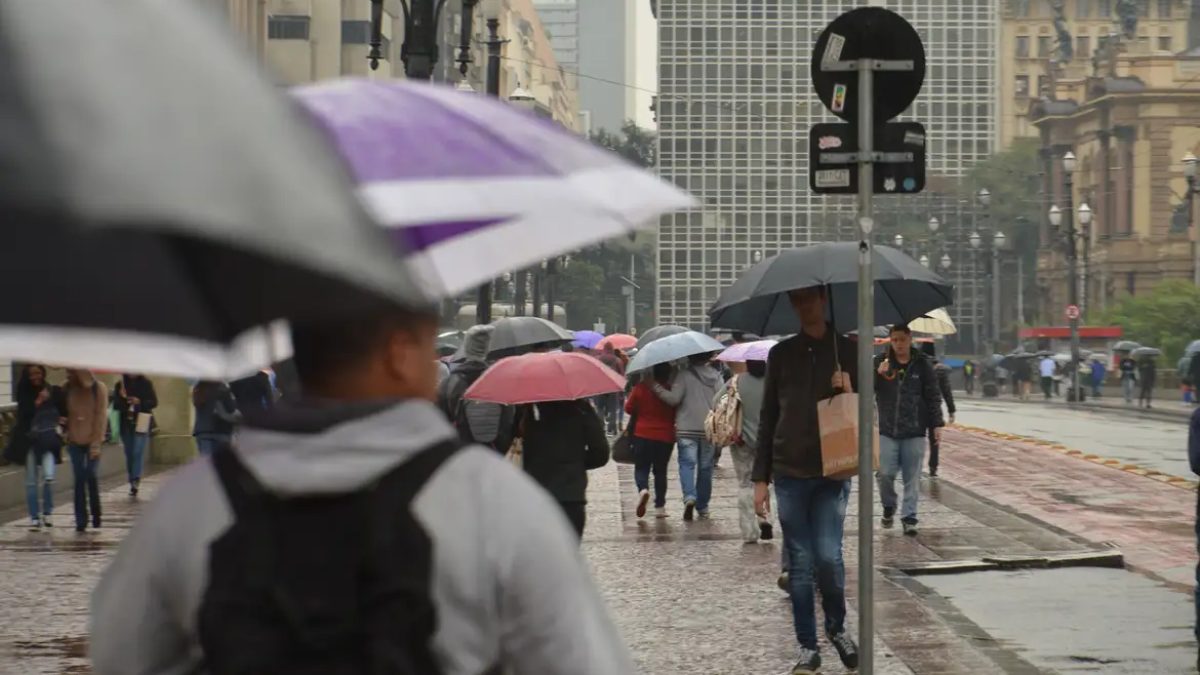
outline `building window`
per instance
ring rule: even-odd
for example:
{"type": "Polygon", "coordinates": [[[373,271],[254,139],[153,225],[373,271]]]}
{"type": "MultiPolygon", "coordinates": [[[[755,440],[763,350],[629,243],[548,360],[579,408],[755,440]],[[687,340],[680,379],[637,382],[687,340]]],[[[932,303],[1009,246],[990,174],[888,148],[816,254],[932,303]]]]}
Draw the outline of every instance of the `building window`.
{"type": "Polygon", "coordinates": [[[274,15],[269,18],[268,25],[268,38],[286,40],[309,40],[311,17],[302,15],[274,15]]]}
{"type": "Polygon", "coordinates": [[[1150,15],[1150,0],[1137,0],[1138,12],[1138,16],[1144,18],[1148,18],[1150,15]]]}
{"type": "Polygon", "coordinates": [[[1163,51],[1170,52],[1172,40],[1171,36],[1167,35],[1160,35],[1158,37],[1157,50],[1163,51]]]}
{"type": "Polygon", "coordinates": [[[1076,17],[1080,19],[1086,19],[1091,15],[1092,5],[1092,0],[1076,0],[1076,17]]]}
{"type": "MultiPolygon", "coordinates": [[[[342,44],[370,44],[370,21],[364,20],[344,20],[342,23],[342,44]]],[[[390,49],[391,47],[389,38],[385,36],[381,36],[381,51],[383,59],[389,60],[390,49]]]]}
{"type": "Polygon", "coordinates": [[[1038,51],[1038,56],[1044,58],[1052,55],[1053,48],[1050,35],[1041,35],[1037,37],[1038,51]]]}
{"type": "Polygon", "coordinates": [[[1015,92],[1018,97],[1028,97],[1029,93],[1029,75],[1017,75],[1015,78],[1015,92]]]}
{"type": "Polygon", "coordinates": [[[1158,0],[1157,7],[1159,19],[1170,19],[1172,16],[1172,6],[1176,0],[1158,0]]]}
{"type": "Polygon", "coordinates": [[[1028,36],[1017,36],[1016,41],[1016,58],[1029,58],[1029,46],[1030,42],[1028,36]]]}
{"type": "Polygon", "coordinates": [[[1051,96],[1051,92],[1049,92],[1049,78],[1045,75],[1039,75],[1037,78],[1037,94],[1039,97],[1044,96],[1051,96]]]}
{"type": "Polygon", "coordinates": [[[1083,58],[1088,58],[1091,54],[1091,42],[1089,36],[1078,36],[1076,39],[1076,56],[1083,58]]]}
{"type": "Polygon", "coordinates": [[[1100,17],[1105,18],[1110,17],[1112,12],[1112,0],[1096,0],[1097,3],[1098,13],[1100,17]]]}
{"type": "Polygon", "coordinates": [[[1028,17],[1030,14],[1030,0],[1012,0],[1012,8],[1016,16],[1021,17],[1028,17]]]}

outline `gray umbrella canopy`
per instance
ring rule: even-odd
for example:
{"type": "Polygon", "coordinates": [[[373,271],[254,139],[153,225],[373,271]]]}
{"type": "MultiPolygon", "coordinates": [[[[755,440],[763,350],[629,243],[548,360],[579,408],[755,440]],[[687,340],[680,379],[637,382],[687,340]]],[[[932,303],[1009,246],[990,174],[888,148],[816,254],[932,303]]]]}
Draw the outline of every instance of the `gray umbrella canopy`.
{"type": "MultiPolygon", "coordinates": [[[[321,132],[242,55],[243,50],[198,3],[137,0],[79,3],[49,1],[0,3],[0,173],[0,211],[6,215],[5,264],[0,267],[0,285],[21,289],[0,308],[0,352],[11,358],[43,358],[75,365],[221,377],[221,350],[277,319],[328,319],[385,305],[416,306],[427,302],[395,257],[394,248],[360,207],[347,174],[321,132]],[[68,43],[72,49],[46,49],[68,43]]],[[[279,352],[260,343],[239,348],[243,357],[279,352]]]]}
{"type": "MultiPolygon", "coordinates": [[[[789,302],[788,291],[823,286],[830,290],[829,312],[837,330],[843,333],[857,328],[858,246],[851,242],[821,244],[785,251],[752,266],[731,286],[725,290],[710,310],[711,325],[715,327],[748,331],[761,335],[793,333],[800,331],[799,321],[789,302]]],[[[873,248],[875,288],[875,319],[877,324],[907,323],[931,310],[953,304],[953,288],[948,282],[898,250],[883,245],[873,248]]]]}
{"type": "Polygon", "coordinates": [[[639,337],[637,343],[636,348],[640,350],[650,343],[665,337],[682,333],[689,331],[690,329],[677,325],[660,325],[648,330],[639,337]]]}
{"type": "Polygon", "coordinates": [[[1113,351],[1118,352],[1130,352],[1136,349],[1141,348],[1141,344],[1133,341],[1129,341],[1120,341],[1113,345],[1113,351]]]}
{"type": "Polygon", "coordinates": [[[1148,347],[1140,347],[1133,350],[1130,353],[1131,358],[1137,359],[1146,358],[1156,358],[1162,356],[1162,351],[1156,348],[1148,347]]]}
{"type": "Polygon", "coordinates": [[[510,356],[539,347],[557,347],[575,340],[573,333],[548,320],[537,317],[524,316],[520,317],[508,317],[494,322],[494,329],[489,346],[489,356],[494,357],[510,356]]]}
{"type": "Polygon", "coordinates": [[[648,370],[657,365],[674,361],[696,355],[721,352],[726,348],[722,343],[711,337],[696,331],[686,331],[655,340],[639,351],[630,361],[627,367],[627,374],[648,370]]]}

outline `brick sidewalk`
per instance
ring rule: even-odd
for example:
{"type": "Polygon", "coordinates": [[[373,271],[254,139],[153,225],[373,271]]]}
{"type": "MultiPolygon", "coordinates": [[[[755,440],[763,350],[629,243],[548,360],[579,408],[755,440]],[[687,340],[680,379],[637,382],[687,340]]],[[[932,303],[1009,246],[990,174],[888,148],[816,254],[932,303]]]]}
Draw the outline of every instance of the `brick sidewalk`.
{"type": "Polygon", "coordinates": [[[1120,548],[1129,567],[1189,588],[1195,583],[1196,543],[1193,527],[1197,497],[1194,488],[1182,487],[1068,454],[1031,442],[1002,436],[950,429],[946,433],[941,472],[944,478],[983,497],[1095,543],[1111,542],[1120,548]]]}

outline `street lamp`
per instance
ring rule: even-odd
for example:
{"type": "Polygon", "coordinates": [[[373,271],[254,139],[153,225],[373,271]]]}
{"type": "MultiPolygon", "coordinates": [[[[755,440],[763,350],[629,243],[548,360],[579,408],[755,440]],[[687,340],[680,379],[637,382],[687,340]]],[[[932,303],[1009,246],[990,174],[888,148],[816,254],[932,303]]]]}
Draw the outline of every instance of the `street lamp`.
{"type": "Polygon", "coordinates": [[[893,241],[897,249],[903,249],[904,240],[904,236],[898,233],[894,237],[893,241]]]}
{"type": "Polygon", "coordinates": [[[756,250],[752,254],[752,259],[754,263],[758,263],[762,261],[763,255],[761,251],[756,250]]]}
{"type": "Polygon", "coordinates": [[[455,85],[455,89],[459,91],[470,93],[476,93],[476,91],[472,85],[464,77],[455,85]]]}
{"type": "Polygon", "coordinates": [[[929,269],[930,264],[930,260],[928,256],[924,254],[922,254],[919,259],[919,263],[924,267],[929,269]]]}
{"type": "Polygon", "coordinates": [[[1057,230],[1060,226],[1062,222],[1062,210],[1056,205],[1052,205],[1049,211],[1048,217],[1051,225],[1057,230]]]}
{"type": "MultiPolygon", "coordinates": [[[[1187,187],[1186,192],[1186,207],[1187,225],[1190,230],[1193,226],[1194,208],[1194,195],[1196,190],[1198,158],[1190,151],[1185,154],[1182,160],[1187,187]]],[[[1193,269],[1193,281],[1195,285],[1200,286],[1200,234],[1193,232],[1192,237],[1193,269]]]]}
{"type": "Polygon", "coordinates": [[[928,226],[931,233],[935,235],[938,231],[940,224],[939,220],[935,216],[931,216],[928,222],[928,226]]]}
{"type": "MultiPolygon", "coordinates": [[[[1067,206],[1056,216],[1053,206],[1050,215],[1052,225],[1056,219],[1060,222],[1065,221],[1065,230],[1068,270],[1068,304],[1073,307],[1077,307],[1079,303],[1079,285],[1076,235],[1073,214],[1073,175],[1076,168],[1076,156],[1069,151],[1063,155],[1062,160],[1067,206]]],[[[1079,385],[1079,371],[1080,349],[1078,313],[1073,311],[1068,317],[1071,349],[1071,388],[1068,400],[1080,401],[1081,396],[1079,385]]]]}
{"type": "Polygon", "coordinates": [[[994,340],[998,343],[1001,330],[1001,314],[1000,310],[1001,296],[1000,267],[1000,254],[1006,243],[1006,235],[998,230],[993,234],[992,241],[992,331],[994,340]]]}
{"type": "Polygon", "coordinates": [[[943,254],[940,260],[940,264],[943,270],[948,270],[952,264],[952,260],[948,254],[943,254]]]}
{"type": "Polygon", "coordinates": [[[978,232],[973,232],[969,237],[969,242],[972,248],[977,250],[981,247],[982,239],[978,232]]]}
{"type": "Polygon", "coordinates": [[[980,188],[977,194],[977,198],[981,205],[985,206],[989,206],[990,202],[991,194],[989,190],[985,187],[980,188]]]}
{"type": "Polygon", "coordinates": [[[532,93],[520,86],[518,86],[509,96],[509,101],[518,107],[530,111],[535,110],[537,102],[532,93]]]}

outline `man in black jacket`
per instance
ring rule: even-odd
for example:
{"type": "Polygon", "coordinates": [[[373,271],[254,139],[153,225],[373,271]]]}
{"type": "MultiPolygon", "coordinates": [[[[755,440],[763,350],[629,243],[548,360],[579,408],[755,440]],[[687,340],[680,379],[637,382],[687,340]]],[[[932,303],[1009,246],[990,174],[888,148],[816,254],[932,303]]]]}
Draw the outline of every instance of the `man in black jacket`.
{"type": "Polygon", "coordinates": [[[876,397],[879,413],[880,449],[880,467],[877,475],[883,512],[882,527],[892,527],[897,504],[897,495],[894,484],[897,472],[902,474],[904,488],[901,518],[905,535],[917,535],[917,508],[921,467],[923,463],[927,429],[933,429],[935,439],[939,441],[943,423],[942,402],[932,362],[912,350],[911,330],[905,325],[896,325],[890,331],[891,348],[878,362],[875,379],[876,397]]]}
{"type": "Polygon", "coordinates": [[[832,397],[838,390],[852,394],[857,383],[855,343],[837,335],[825,319],[825,292],[820,287],[790,292],[789,299],[801,322],[801,333],[776,345],[769,354],[753,473],[756,513],[765,519],[768,509],[768,484],[773,478],[788,562],[787,581],[792,605],[794,628],[799,647],[799,659],[792,673],[815,673],[820,667],[815,615],[814,572],[821,593],[826,633],[847,669],[858,667],[857,647],[846,631],[845,575],[842,551],[844,522],[851,481],[824,478],[817,406],[818,401],[832,397]]]}
{"type": "MultiPolygon", "coordinates": [[[[949,416],[948,424],[953,425],[955,421],[956,410],[950,378],[951,368],[938,360],[936,354],[936,346],[931,342],[926,342],[921,344],[921,351],[933,364],[939,390],[949,416]]],[[[940,435],[937,428],[929,428],[929,473],[931,477],[937,477],[938,473],[940,446],[940,435]]],[[[923,412],[925,419],[929,419],[928,412],[923,412]]]]}

